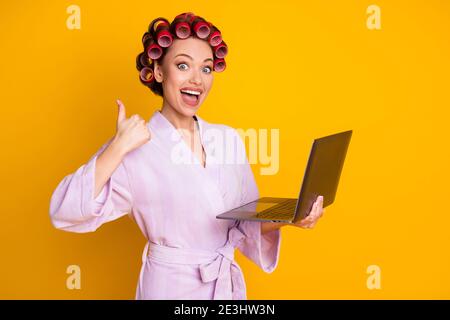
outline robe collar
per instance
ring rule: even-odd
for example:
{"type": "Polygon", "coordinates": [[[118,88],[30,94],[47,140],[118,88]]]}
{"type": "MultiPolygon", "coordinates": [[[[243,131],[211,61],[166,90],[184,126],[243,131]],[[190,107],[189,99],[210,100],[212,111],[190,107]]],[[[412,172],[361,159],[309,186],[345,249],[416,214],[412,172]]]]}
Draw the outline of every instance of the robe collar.
{"type": "MultiPolygon", "coordinates": [[[[209,123],[205,121],[197,115],[193,115],[194,119],[196,119],[199,126],[200,136],[201,142],[205,150],[206,156],[206,167],[202,166],[197,158],[192,155],[191,151],[187,145],[183,143],[187,152],[192,156],[197,165],[192,166],[196,173],[204,177],[202,187],[204,190],[206,199],[210,204],[212,209],[210,210],[215,214],[219,214],[225,212],[225,204],[218,182],[218,178],[213,173],[218,174],[219,168],[220,166],[216,164],[216,161],[212,153],[209,149],[208,143],[205,143],[204,138],[205,131],[208,127],[209,123]]],[[[174,141],[174,134],[177,140],[184,139],[178,131],[164,115],[158,110],[153,115],[149,122],[151,134],[156,136],[163,140],[160,142],[165,145],[169,142],[170,146],[170,141],[174,144],[179,142],[174,141]]]]}
{"type": "MultiPolygon", "coordinates": [[[[149,122],[149,126],[153,130],[152,134],[158,135],[165,139],[173,140],[174,136],[171,135],[176,135],[177,139],[182,139],[182,136],[169,120],[158,110],[153,113],[153,114],[149,122]]],[[[204,141],[203,136],[204,129],[206,122],[202,118],[197,115],[192,116],[198,125],[200,134],[200,138],[202,142],[204,141]]]]}

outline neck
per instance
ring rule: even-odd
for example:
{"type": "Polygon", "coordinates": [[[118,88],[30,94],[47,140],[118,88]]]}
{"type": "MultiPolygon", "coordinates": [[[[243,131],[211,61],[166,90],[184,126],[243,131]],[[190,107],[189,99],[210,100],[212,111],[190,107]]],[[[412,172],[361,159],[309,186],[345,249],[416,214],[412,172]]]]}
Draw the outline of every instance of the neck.
{"type": "Polygon", "coordinates": [[[180,113],[176,110],[173,108],[169,106],[164,104],[160,112],[164,115],[169,122],[177,129],[181,129],[191,131],[195,130],[194,129],[194,118],[190,116],[186,116],[180,113]]]}

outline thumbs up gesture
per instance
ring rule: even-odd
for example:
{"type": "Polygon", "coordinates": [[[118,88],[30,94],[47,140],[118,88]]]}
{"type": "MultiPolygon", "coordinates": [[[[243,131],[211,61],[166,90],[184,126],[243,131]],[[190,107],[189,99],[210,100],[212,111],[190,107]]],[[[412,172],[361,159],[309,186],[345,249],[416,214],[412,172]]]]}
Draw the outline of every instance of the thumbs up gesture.
{"type": "Polygon", "coordinates": [[[127,153],[139,147],[147,142],[151,139],[151,135],[149,130],[145,123],[145,120],[136,114],[132,115],[130,118],[126,118],[126,114],[125,107],[121,101],[117,99],[118,109],[117,125],[116,134],[114,139],[118,145],[120,145],[122,150],[127,153]]]}

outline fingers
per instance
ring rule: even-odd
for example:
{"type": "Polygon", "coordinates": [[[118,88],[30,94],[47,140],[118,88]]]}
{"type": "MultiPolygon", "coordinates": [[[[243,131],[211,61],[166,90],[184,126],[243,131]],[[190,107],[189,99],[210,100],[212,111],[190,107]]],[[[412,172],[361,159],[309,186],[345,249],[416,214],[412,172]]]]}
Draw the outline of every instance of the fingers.
{"type": "Polygon", "coordinates": [[[323,214],[324,211],[323,206],[323,196],[319,196],[314,203],[308,216],[302,220],[300,222],[299,226],[303,228],[309,229],[314,227],[316,224],[318,220],[323,214]]]}
{"type": "Polygon", "coordinates": [[[308,214],[307,220],[308,218],[308,222],[313,222],[317,217],[320,203],[320,199],[318,198],[314,203],[309,215],[308,214]]]}
{"type": "MultiPolygon", "coordinates": [[[[117,99],[116,101],[118,106],[118,122],[120,122],[126,119],[126,112],[125,107],[121,100],[117,99]]],[[[141,118],[138,114],[135,114],[130,117],[133,123],[145,123],[145,120],[141,118]]]]}
{"type": "Polygon", "coordinates": [[[307,226],[308,229],[310,229],[314,228],[317,223],[317,221],[316,221],[312,223],[307,226]]]}
{"type": "Polygon", "coordinates": [[[122,102],[118,99],[117,100],[118,110],[118,114],[117,123],[119,123],[126,119],[126,114],[125,107],[122,102]]]}
{"type": "Polygon", "coordinates": [[[322,217],[325,211],[325,210],[323,207],[319,217],[322,217]]]}
{"type": "Polygon", "coordinates": [[[317,200],[313,205],[313,206],[310,212],[307,217],[300,221],[300,226],[306,226],[313,222],[314,220],[314,213],[316,210],[317,204],[317,200]]]}
{"type": "Polygon", "coordinates": [[[323,196],[319,196],[317,200],[316,199],[317,205],[316,207],[317,217],[320,217],[322,215],[323,207],[323,196]]]}
{"type": "Polygon", "coordinates": [[[308,220],[307,222],[305,218],[304,220],[300,221],[299,226],[303,228],[309,228],[310,223],[311,224],[308,220]]]}
{"type": "Polygon", "coordinates": [[[312,222],[314,223],[321,217],[323,208],[323,196],[319,196],[315,203],[315,205],[312,210],[311,217],[312,222]]]}
{"type": "Polygon", "coordinates": [[[146,128],[145,121],[146,120],[141,119],[137,118],[139,119],[134,119],[131,126],[134,127],[146,128]]]}
{"type": "Polygon", "coordinates": [[[130,117],[130,118],[134,124],[146,123],[144,122],[146,121],[139,116],[139,115],[135,114],[130,117]]]}
{"type": "Polygon", "coordinates": [[[123,125],[130,128],[141,126],[142,127],[146,127],[145,125],[146,121],[136,114],[135,114],[126,119],[125,118],[123,125]]]}
{"type": "Polygon", "coordinates": [[[301,227],[305,227],[305,228],[309,226],[310,224],[314,222],[314,220],[312,216],[312,214],[309,215],[302,220],[301,220],[299,224],[301,227]]]}
{"type": "Polygon", "coordinates": [[[146,136],[148,140],[151,140],[151,134],[150,130],[146,127],[145,126],[146,132],[146,136]]]}

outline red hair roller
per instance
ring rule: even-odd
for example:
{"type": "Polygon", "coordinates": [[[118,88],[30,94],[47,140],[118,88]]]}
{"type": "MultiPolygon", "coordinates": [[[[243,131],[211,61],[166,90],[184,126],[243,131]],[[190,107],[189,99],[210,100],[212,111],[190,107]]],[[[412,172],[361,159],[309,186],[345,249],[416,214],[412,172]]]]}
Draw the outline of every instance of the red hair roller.
{"type": "Polygon", "coordinates": [[[226,66],[225,60],[223,59],[215,59],[214,62],[214,68],[213,66],[214,71],[219,72],[221,72],[225,70],[226,66]]]}
{"type": "Polygon", "coordinates": [[[152,39],[154,38],[148,38],[144,45],[146,48],[148,57],[154,60],[160,58],[163,53],[163,51],[161,47],[152,39]]]}
{"type": "Polygon", "coordinates": [[[207,38],[210,33],[210,27],[208,23],[203,19],[200,17],[192,16],[190,20],[190,21],[193,25],[193,30],[196,34],[198,38],[204,39],[207,38]]]}
{"type": "Polygon", "coordinates": [[[211,46],[214,46],[212,47],[219,45],[222,41],[222,37],[220,32],[210,23],[209,24],[211,28],[211,32],[207,39],[211,46]]]}
{"type": "Polygon", "coordinates": [[[149,32],[145,32],[142,38],[142,42],[145,46],[145,43],[148,39],[152,37],[150,33],[149,32]]]}
{"type": "Polygon", "coordinates": [[[169,24],[167,20],[162,18],[159,18],[158,20],[154,22],[153,27],[153,32],[157,32],[157,29],[160,27],[169,27],[169,24]]]}
{"type": "Polygon", "coordinates": [[[146,67],[150,67],[153,63],[153,60],[149,57],[148,56],[145,52],[142,52],[139,56],[139,60],[142,66],[146,67]]]}
{"type": "Polygon", "coordinates": [[[183,22],[176,23],[175,28],[175,33],[178,38],[183,39],[187,38],[191,35],[191,31],[190,26],[188,23],[183,21],[183,22]]]}
{"type": "Polygon", "coordinates": [[[162,47],[168,47],[172,44],[173,38],[173,37],[169,30],[170,24],[166,21],[161,19],[156,22],[153,26],[154,31],[156,34],[156,40],[158,44],[162,47]]]}
{"type": "Polygon", "coordinates": [[[153,74],[153,70],[152,69],[148,67],[144,67],[140,72],[140,77],[141,81],[145,83],[149,83],[153,82],[154,78],[153,74]]]}
{"type": "Polygon", "coordinates": [[[168,47],[172,44],[173,38],[172,34],[167,30],[162,30],[157,33],[156,37],[158,44],[162,47],[168,47]]]}
{"type": "Polygon", "coordinates": [[[220,59],[225,57],[227,55],[228,51],[227,47],[224,41],[223,40],[220,44],[214,47],[213,48],[214,53],[216,57],[220,59]]]}

